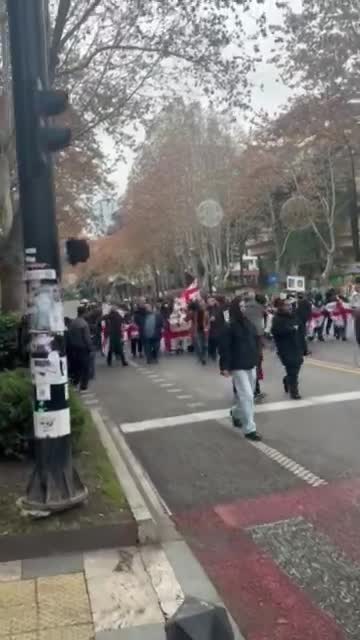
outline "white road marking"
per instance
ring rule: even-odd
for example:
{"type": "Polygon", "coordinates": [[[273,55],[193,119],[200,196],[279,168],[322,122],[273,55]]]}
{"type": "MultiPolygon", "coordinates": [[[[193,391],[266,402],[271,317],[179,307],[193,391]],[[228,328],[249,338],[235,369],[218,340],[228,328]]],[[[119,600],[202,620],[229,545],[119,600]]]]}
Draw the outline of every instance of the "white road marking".
{"type": "Polygon", "coordinates": [[[203,402],[199,401],[196,402],[188,403],[187,407],[188,406],[190,408],[199,408],[205,406],[205,404],[203,402]]]}
{"type": "Polygon", "coordinates": [[[161,383],[160,386],[162,388],[168,388],[173,386],[173,383],[161,383]]]}
{"type": "MultiPolygon", "coordinates": [[[[162,428],[173,427],[183,424],[191,424],[226,418],[229,414],[229,409],[220,409],[186,414],[163,418],[158,418],[130,423],[123,423],[121,426],[122,431],[128,433],[162,428]]],[[[267,413],[288,410],[294,410],[307,407],[320,406],[337,403],[351,401],[360,400],[360,391],[350,392],[312,397],[297,401],[293,401],[289,400],[263,404],[255,407],[256,414],[267,413]]],[[[172,393],[181,392],[181,389],[167,390],[172,393]]],[[[200,404],[196,403],[192,403],[187,406],[194,408],[200,404]]]]}
{"type": "Polygon", "coordinates": [[[190,395],[181,395],[177,396],[178,399],[183,400],[188,400],[192,399],[192,396],[190,395]]]}
{"type": "Polygon", "coordinates": [[[249,441],[251,445],[263,453],[269,458],[295,475],[311,486],[316,487],[327,485],[328,483],[324,480],[290,458],[284,455],[276,449],[267,445],[263,442],[253,442],[249,441]]]}
{"type": "MultiPolygon", "coordinates": [[[[284,468],[298,477],[308,484],[314,487],[323,486],[329,484],[325,480],[316,475],[292,459],[284,455],[280,451],[269,446],[262,442],[253,442],[249,440],[249,444],[260,450],[261,452],[284,468]]],[[[227,419],[216,420],[221,425],[242,437],[243,437],[243,433],[242,429],[233,427],[231,419],[227,418],[227,419]]]]}
{"type": "Polygon", "coordinates": [[[171,393],[181,393],[182,390],[178,388],[170,388],[166,390],[168,391],[166,392],[171,393]]]}

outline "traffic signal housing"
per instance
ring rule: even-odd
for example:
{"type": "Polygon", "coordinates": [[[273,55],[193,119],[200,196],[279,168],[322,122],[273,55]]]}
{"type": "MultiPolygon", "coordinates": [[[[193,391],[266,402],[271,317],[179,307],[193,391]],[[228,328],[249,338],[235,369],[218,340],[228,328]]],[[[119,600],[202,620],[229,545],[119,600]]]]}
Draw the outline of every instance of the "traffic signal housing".
{"type": "Polygon", "coordinates": [[[49,122],[49,118],[63,113],[67,110],[69,102],[68,93],[62,90],[47,90],[35,89],[33,102],[36,120],[36,132],[38,145],[42,153],[51,153],[59,151],[70,145],[72,136],[71,128],[67,127],[58,127],[49,122]]]}
{"type": "Polygon", "coordinates": [[[90,250],[88,241],[85,239],[69,238],[66,242],[66,256],[68,261],[70,265],[74,266],[80,263],[85,263],[89,259],[90,255],[90,250]]]}

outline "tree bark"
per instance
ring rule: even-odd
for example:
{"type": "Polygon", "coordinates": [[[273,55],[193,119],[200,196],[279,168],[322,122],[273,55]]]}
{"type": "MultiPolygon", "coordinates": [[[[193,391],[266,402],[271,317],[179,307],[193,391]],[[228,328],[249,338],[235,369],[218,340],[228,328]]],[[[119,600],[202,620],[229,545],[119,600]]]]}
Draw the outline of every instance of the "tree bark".
{"type": "Polygon", "coordinates": [[[356,176],[355,165],[355,160],[352,151],[350,151],[351,175],[349,182],[349,187],[351,199],[350,210],[350,220],[352,240],[354,260],[359,262],[360,258],[359,233],[358,207],[357,196],[356,176]]]}
{"type": "Polygon", "coordinates": [[[322,281],[327,282],[333,268],[334,262],[334,258],[335,252],[329,252],[327,255],[326,260],[326,264],[324,270],[322,274],[322,281]]]}
{"type": "Polygon", "coordinates": [[[2,312],[23,312],[25,304],[25,292],[23,262],[22,239],[22,227],[20,214],[18,211],[15,216],[12,228],[5,244],[1,247],[0,264],[1,302],[1,308],[2,312]]]}

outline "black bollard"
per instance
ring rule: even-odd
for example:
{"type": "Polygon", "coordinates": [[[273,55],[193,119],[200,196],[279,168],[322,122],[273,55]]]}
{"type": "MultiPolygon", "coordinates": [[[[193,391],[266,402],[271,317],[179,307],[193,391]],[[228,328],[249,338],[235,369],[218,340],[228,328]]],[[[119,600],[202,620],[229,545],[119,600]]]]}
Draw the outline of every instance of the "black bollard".
{"type": "Polygon", "coordinates": [[[234,640],[234,634],[225,608],[219,605],[196,599],[192,597],[186,597],[184,602],[165,626],[166,636],[167,640],[234,640]]]}

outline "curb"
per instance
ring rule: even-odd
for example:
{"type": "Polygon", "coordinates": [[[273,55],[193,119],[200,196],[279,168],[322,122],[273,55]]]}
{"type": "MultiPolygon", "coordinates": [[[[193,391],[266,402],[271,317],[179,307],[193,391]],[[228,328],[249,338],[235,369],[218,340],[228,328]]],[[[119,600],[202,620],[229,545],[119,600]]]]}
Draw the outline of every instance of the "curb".
{"type": "MultiPolygon", "coordinates": [[[[176,580],[184,595],[193,597],[225,606],[215,588],[202,567],[177,529],[170,518],[171,513],[164,502],[140,463],[132,452],[119,428],[108,419],[103,419],[98,410],[91,409],[94,421],[99,430],[99,435],[112,463],[129,503],[130,508],[141,532],[146,535],[139,535],[139,543],[160,544],[172,569],[176,580]]],[[[127,640],[146,640],[148,636],[145,628],[139,627],[128,630],[124,630],[117,635],[108,635],[98,636],[99,640],[113,640],[123,638],[127,640]]],[[[244,640],[243,636],[228,611],[229,618],[234,632],[234,640],[244,640]]],[[[157,630],[155,638],[162,638],[161,631],[157,630]]]]}
{"type": "Polygon", "coordinates": [[[132,464],[135,464],[133,459],[127,457],[128,451],[124,456],[124,444],[118,434],[114,433],[115,427],[107,427],[98,409],[90,409],[91,415],[98,432],[101,441],[108,455],[119,482],[125,494],[130,509],[137,526],[138,534],[138,540],[141,544],[156,543],[160,542],[159,530],[157,525],[143,496],[143,493],[139,489],[130,470],[132,464]],[[114,441],[116,437],[116,445],[114,441]],[[110,433],[111,428],[112,436],[110,433]]]}

